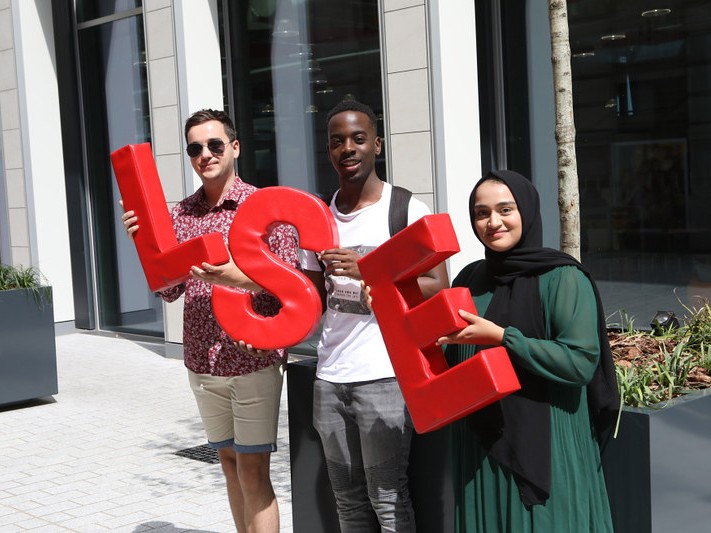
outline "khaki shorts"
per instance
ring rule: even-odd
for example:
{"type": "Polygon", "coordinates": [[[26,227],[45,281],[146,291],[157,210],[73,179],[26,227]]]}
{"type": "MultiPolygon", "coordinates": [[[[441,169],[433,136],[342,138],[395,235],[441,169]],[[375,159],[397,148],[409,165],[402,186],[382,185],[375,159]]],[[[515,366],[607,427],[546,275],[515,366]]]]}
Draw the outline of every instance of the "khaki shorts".
{"type": "Polygon", "coordinates": [[[283,381],[283,364],[275,365],[246,375],[227,377],[198,374],[188,370],[190,384],[195,396],[210,447],[217,449],[231,446],[239,453],[259,453],[276,451],[276,443],[281,393],[283,381]]]}

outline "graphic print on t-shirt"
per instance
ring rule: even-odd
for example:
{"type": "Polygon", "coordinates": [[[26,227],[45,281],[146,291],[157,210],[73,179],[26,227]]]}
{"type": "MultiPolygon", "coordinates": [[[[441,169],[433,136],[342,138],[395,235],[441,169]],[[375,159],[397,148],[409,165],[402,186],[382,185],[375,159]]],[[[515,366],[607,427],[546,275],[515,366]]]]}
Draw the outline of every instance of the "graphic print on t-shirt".
{"type": "MultiPolygon", "coordinates": [[[[340,276],[329,274],[326,278],[327,302],[328,308],[336,312],[363,315],[370,315],[372,312],[368,307],[365,300],[365,296],[361,288],[360,281],[346,276],[340,276]]],[[[347,247],[347,249],[354,250],[358,255],[363,256],[376,248],[372,246],[357,246],[355,247],[347,247]]]]}

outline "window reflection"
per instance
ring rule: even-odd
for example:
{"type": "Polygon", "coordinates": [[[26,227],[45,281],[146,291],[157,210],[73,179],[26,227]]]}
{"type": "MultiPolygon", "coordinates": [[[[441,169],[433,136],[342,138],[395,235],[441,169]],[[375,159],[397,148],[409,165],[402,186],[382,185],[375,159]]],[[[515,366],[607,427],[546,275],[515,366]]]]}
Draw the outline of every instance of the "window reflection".
{"type": "Polygon", "coordinates": [[[583,0],[569,4],[569,16],[573,74],[578,165],[581,194],[581,242],[584,260],[593,268],[596,278],[608,282],[606,302],[627,310],[649,294],[663,295],[664,302],[648,300],[646,309],[634,313],[643,324],[656,310],[651,305],[684,313],[681,304],[694,304],[693,295],[711,296],[711,223],[707,207],[711,198],[711,180],[708,175],[711,134],[711,5],[703,1],[677,0],[653,6],[638,0],[614,3],[583,0]]]}
{"type": "MultiPolygon", "coordinates": [[[[285,185],[327,196],[337,188],[337,179],[326,157],[326,114],[337,102],[349,95],[369,104],[382,117],[382,89],[379,48],[379,28],[377,3],[352,0],[264,1],[252,0],[235,5],[228,2],[228,16],[231,68],[233,83],[235,112],[242,148],[239,164],[240,175],[245,180],[258,186],[285,185]]],[[[385,176],[384,161],[378,161],[379,175],[385,176]]],[[[383,134],[381,121],[378,133],[383,134]]]]}
{"type": "Polygon", "coordinates": [[[87,164],[97,270],[99,325],[102,329],[157,336],[163,335],[163,320],[161,300],[149,290],[133,243],[127,238],[120,217],[120,194],[110,164],[110,153],[127,144],[150,142],[151,137],[148,104],[145,46],[143,39],[143,17],[138,15],[86,27],[78,31],[87,164]]]}
{"type": "Polygon", "coordinates": [[[102,17],[110,16],[142,6],[142,0],[77,0],[76,7],[77,22],[81,23],[102,17]]]}

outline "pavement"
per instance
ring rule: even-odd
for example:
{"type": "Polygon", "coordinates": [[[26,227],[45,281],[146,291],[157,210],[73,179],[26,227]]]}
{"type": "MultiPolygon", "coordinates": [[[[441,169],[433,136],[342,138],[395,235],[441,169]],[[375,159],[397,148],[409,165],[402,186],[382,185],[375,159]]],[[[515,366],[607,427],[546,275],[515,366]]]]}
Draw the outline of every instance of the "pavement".
{"type": "MultiPolygon", "coordinates": [[[[206,441],[182,360],[166,357],[164,345],[93,333],[73,332],[56,336],[59,394],[21,405],[0,408],[0,532],[152,532],[171,533],[184,532],[219,533],[235,531],[227,500],[224,480],[219,464],[208,463],[213,453],[202,454],[206,441]],[[188,457],[175,454],[187,450],[188,457]]],[[[277,451],[272,457],[272,479],[279,505],[282,532],[292,532],[288,429],[285,382],[282,398],[277,451]]]]}

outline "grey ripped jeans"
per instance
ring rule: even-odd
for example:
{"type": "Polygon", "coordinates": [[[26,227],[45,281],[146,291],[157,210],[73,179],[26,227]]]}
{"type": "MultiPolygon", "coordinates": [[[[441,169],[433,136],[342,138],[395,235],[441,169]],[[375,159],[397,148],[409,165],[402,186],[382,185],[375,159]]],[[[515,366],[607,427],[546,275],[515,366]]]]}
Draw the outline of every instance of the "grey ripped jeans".
{"type": "Polygon", "coordinates": [[[329,476],[336,500],[342,533],[372,533],[376,532],[415,533],[414,514],[407,481],[407,467],[413,426],[398,385],[394,377],[379,380],[355,383],[333,383],[318,379],[314,383],[313,423],[321,438],[329,476]]]}

